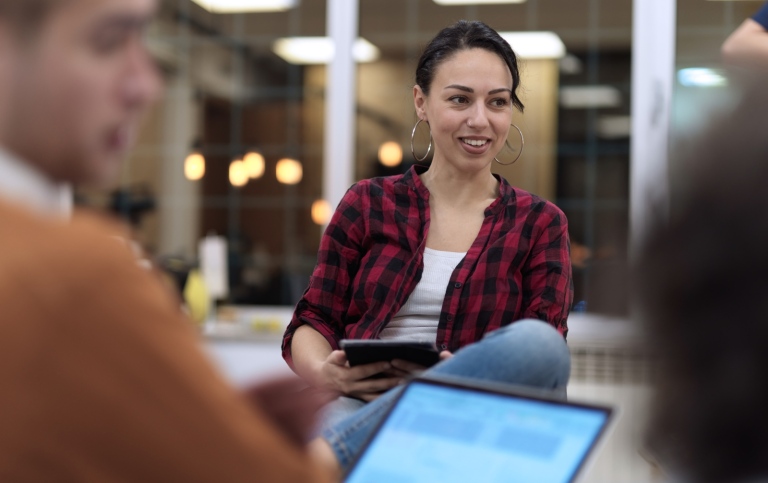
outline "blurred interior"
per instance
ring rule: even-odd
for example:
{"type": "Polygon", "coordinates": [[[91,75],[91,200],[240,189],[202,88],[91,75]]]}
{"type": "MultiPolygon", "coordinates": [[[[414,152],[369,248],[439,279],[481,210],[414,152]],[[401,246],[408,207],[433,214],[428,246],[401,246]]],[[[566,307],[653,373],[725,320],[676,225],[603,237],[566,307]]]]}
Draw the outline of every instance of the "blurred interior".
{"type": "MultiPolygon", "coordinates": [[[[78,192],[78,202],[110,207],[132,221],[140,240],[155,258],[195,266],[200,238],[210,233],[226,237],[229,290],[217,302],[238,305],[293,305],[302,293],[314,264],[323,221],[318,206],[313,220],[312,205],[322,197],[326,65],[290,63],[273,52],[273,44],[282,37],[326,36],[326,1],[304,0],[286,11],[222,14],[212,13],[190,0],[165,0],[147,41],[166,79],[165,95],[149,116],[138,144],[113,193],[78,192]],[[251,152],[263,155],[263,173],[237,188],[230,181],[230,163],[251,152]],[[285,157],[300,161],[303,173],[297,184],[283,184],[276,179],[276,163],[285,157]],[[185,178],[185,160],[192,152],[204,155],[205,173],[199,181],[185,178]]],[[[403,172],[414,162],[409,145],[414,118],[412,103],[413,70],[422,47],[438,30],[462,18],[484,20],[500,32],[554,32],[564,44],[564,51],[552,58],[524,58],[522,96],[526,114],[514,114],[526,140],[524,155],[515,165],[497,168],[511,183],[552,200],[564,210],[569,220],[577,310],[622,315],[628,311],[626,281],[629,231],[632,29],[632,0],[529,0],[521,4],[442,6],[430,0],[362,0],[359,7],[359,35],[377,48],[374,58],[358,63],[355,114],[354,179],[403,172]],[[378,157],[381,145],[391,141],[402,150],[401,163],[386,167],[378,157]]],[[[704,68],[723,74],[718,48],[726,36],[761,4],[751,1],[678,0],[675,69],[704,68]]],[[[730,96],[727,77],[706,87],[677,80],[674,86],[671,126],[672,152],[705,119],[704,110],[725,104],[730,96]]],[[[512,129],[510,143],[520,142],[512,129]]]]}

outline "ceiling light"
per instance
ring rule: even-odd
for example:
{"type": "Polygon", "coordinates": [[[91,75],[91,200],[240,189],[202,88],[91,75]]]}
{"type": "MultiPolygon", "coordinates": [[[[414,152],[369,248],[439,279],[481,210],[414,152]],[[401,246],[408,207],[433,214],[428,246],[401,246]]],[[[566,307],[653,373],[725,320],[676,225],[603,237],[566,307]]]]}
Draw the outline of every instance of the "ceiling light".
{"type": "Polygon", "coordinates": [[[447,6],[456,5],[466,5],[489,4],[506,4],[523,3],[527,0],[433,0],[436,4],[441,5],[447,6]]]}
{"type": "Polygon", "coordinates": [[[277,162],[276,169],[276,177],[279,182],[283,184],[292,185],[299,183],[303,176],[303,169],[301,163],[296,160],[288,158],[283,158],[277,162]]]}
{"type": "Polygon", "coordinates": [[[394,167],[402,163],[403,155],[402,149],[399,143],[393,141],[389,141],[382,144],[379,148],[378,153],[378,157],[381,164],[387,167],[394,167]]]}
{"type": "Polygon", "coordinates": [[[616,88],[611,86],[597,85],[592,86],[570,86],[561,88],[559,98],[561,106],[565,108],[606,108],[617,107],[622,104],[621,92],[616,88]]]}
{"type": "Polygon", "coordinates": [[[245,165],[249,178],[256,179],[260,178],[264,174],[265,168],[265,161],[263,155],[257,152],[249,152],[244,156],[243,161],[245,165]]]}
{"type": "Polygon", "coordinates": [[[229,169],[229,179],[231,184],[236,187],[242,187],[246,185],[249,179],[247,170],[243,161],[238,159],[231,162],[229,169]]]}
{"type": "Polygon", "coordinates": [[[540,59],[544,58],[557,59],[562,58],[566,52],[565,46],[559,36],[553,32],[545,31],[535,31],[531,32],[498,32],[510,45],[519,58],[528,59],[540,59]]]}
{"type": "Polygon", "coordinates": [[[683,86],[692,87],[704,87],[727,86],[727,78],[721,71],[709,68],[687,68],[679,70],[677,74],[678,80],[683,86]]]}
{"type": "Polygon", "coordinates": [[[602,116],[597,119],[597,133],[600,138],[609,139],[629,138],[631,134],[631,116],[627,115],[611,115],[609,116],[602,116]]]}
{"type": "Polygon", "coordinates": [[[311,207],[311,217],[314,223],[318,225],[326,225],[330,220],[332,215],[332,211],[330,205],[327,201],[322,199],[317,199],[319,200],[314,201],[311,207]]]}
{"type": "MultiPolygon", "coordinates": [[[[328,63],[332,60],[334,53],[333,41],[328,37],[291,37],[276,40],[273,45],[272,51],[291,64],[299,64],[299,65],[328,63]]],[[[368,41],[362,38],[358,38],[353,45],[353,54],[355,61],[359,63],[370,62],[377,60],[380,54],[379,49],[368,41]]]]}
{"type": "Polygon", "coordinates": [[[255,12],[266,12],[285,11],[298,5],[299,0],[191,0],[212,13],[232,13],[255,12]]]}
{"type": "Polygon", "coordinates": [[[202,154],[198,152],[193,152],[184,160],[184,170],[185,176],[188,180],[195,181],[199,180],[205,175],[205,160],[202,154]]]}

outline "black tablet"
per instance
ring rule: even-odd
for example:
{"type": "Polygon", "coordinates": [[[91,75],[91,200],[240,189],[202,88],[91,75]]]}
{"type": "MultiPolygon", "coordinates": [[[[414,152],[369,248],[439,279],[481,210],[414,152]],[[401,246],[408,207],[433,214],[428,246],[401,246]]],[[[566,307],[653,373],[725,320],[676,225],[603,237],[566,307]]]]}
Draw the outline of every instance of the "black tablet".
{"type": "Polygon", "coordinates": [[[382,361],[390,361],[394,359],[401,359],[427,367],[434,365],[439,361],[439,353],[434,342],[402,341],[373,339],[368,340],[345,339],[340,341],[341,348],[345,351],[350,366],[365,364],[382,361]]]}

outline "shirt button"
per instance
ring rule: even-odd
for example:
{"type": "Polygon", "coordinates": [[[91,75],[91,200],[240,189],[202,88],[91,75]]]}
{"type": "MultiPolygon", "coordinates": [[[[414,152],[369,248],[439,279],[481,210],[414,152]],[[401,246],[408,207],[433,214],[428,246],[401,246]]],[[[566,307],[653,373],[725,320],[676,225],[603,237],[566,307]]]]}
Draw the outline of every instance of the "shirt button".
{"type": "Polygon", "coordinates": [[[451,321],[453,319],[452,315],[448,314],[446,317],[447,322],[448,321],[451,321]]]}
{"type": "Polygon", "coordinates": [[[442,350],[447,350],[447,345],[445,344],[443,344],[440,346],[442,350]]]}
{"type": "Polygon", "coordinates": [[[456,282],[454,286],[456,287],[454,288],[459,288],[463,285],[462,284],[461,282],[456,282]]]}

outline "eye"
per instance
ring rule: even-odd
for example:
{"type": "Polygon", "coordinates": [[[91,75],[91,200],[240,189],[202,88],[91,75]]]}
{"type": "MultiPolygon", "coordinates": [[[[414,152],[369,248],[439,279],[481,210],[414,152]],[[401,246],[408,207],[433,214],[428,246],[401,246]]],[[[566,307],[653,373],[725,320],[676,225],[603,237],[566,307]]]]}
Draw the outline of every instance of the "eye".
{"type": "Polygon", "coordinates": [[[102,55],[109,55],[116,52],[129,43],[132,37],[132,32],[130,29],[115,27],[110,28],[101,28],[93,33],[90,38],[90,45],[95,52],[102,55]]]}
{"type": "Polygon", "coordinates": [[[95,39],[92,43],[94,50],[100,54],[108,55],[120,49],[125,42],[125,37],[118,35],[104,35],[106,36],[101,36],[95,39]]]}
{"type": "Polygon", "coordinates": [[[501,108],[506,107],[509,103],[508,99],[502,98],[497,98],[493,100],[492,99],[491,103],[494,107],[501,108]]]}
{"type": "Polygon", "coordinates": [[[469,102],[466,96],[458,95],[454,96],[453,96],[448,99],[449,101],[455,104],[465,104],[469,102]]]}

